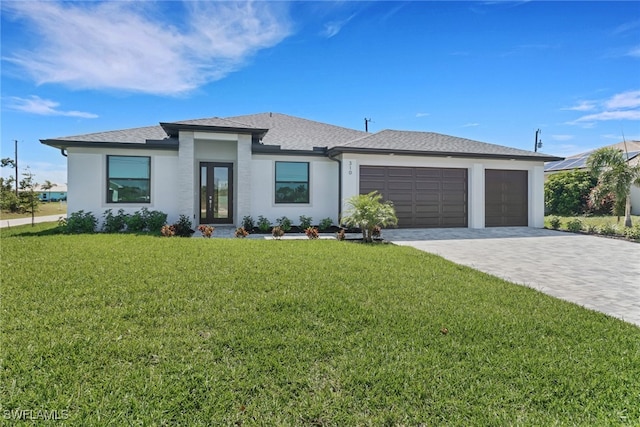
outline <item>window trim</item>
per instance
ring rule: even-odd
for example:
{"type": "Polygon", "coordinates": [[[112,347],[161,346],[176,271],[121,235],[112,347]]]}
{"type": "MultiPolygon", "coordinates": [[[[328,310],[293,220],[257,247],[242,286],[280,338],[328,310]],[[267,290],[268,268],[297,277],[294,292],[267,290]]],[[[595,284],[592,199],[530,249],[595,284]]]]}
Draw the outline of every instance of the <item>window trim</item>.
{"type": "Polygon", "coordinates": [[[309,205],[311,202],[311,162],[305,161],[275,161],[274,168],[274,195],[273,199],[275,204],[280,206],[285,205],[309,205]],[[278,201],[276,197],[278,183],[291,183],[295,183],[306,184],[307,188],[307,200],[302,202],[288,201],[278,201]],[[278,181],[278,164],[283,163],[291,164],[289,163],[293,163],[306,164],[306,173],[307,177],[306,181],[278,181]]]}
{"type": "MultiPolygon", "coordinates": [[[[118,154],[106,155],[105,185],[105,203],[108,205],[137,205],[142,204],[147,205],[151,205],[152,201],[151,174],[152,176],[152,165],[151,156],[124,155],[118,154]],[[144,201],[115,201],[109,200],[110,168],[110,158],[145,158],[148,162],[148,178],[134,178],[138,180],[145,180],[148,182],[149,194],[148,200],[144,201]]],[[[119,179],[135,179],[133,178],[121,178],[119,179]]]]}

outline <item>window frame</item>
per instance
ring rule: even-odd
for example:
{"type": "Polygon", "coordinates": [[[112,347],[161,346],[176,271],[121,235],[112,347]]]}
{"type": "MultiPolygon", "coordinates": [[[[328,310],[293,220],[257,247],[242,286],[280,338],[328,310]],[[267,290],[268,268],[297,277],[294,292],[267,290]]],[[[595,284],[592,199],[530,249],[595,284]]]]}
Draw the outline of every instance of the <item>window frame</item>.
{"type": "Polygon", "coordinates": [[[310,181],[311,169],[310,162],[306,161],[275,161],[274,172],[274,204],[279,205],[286,205],[291,204],[295,205],[310,204],[311,197],[311,188],[310,181]],[[277,197],[278,184],[283,184],[281,183],[298,184],[302,184],[306,185],[306,201],[279,201],[277,197]],[[278,180],[278,164],[306,164],[306,181],[278,180]]]}
{"type": "Polygon", "coordinates": [[[150,205],[152,201],[151,198],[152,191],[151,186],[151,181],[152,167],[151,156],[122,155],[106,155],[106,169],[105,174],[106,180],[105,185],[106,195],[105,193],[106,204],[110,204],[125,205],[123,204],[136,205],[141,204],[150,205]],[[147,181],[148,185],[148,200],[124,201],[115,201],[111,200],[110,191],[110,183],[111,179],[110,172],[110,164],[111,158],[142,158],[147,160],[148,178],[135,178],[117,177],[113,179],[144,181],[147,181]]]}

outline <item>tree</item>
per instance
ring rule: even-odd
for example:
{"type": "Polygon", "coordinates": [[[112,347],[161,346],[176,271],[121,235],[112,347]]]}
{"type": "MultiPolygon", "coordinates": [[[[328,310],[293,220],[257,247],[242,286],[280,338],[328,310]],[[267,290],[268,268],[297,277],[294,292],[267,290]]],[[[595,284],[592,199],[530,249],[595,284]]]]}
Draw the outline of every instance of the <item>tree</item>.
{"type": "Polygon", "coordinates": [[[49,201],[51,200],[50,193],[51,188],[52,188],[57,184],[55,184],[48,180],[45,180],[44,184],[40,185],[43,190],[47,191],[48,195],[47,197],[47,201],[49,201]]]}
{"type": "Polygon", "coordinates": [[[342,219],[343,224],[351,227],[355,226],[361,228],[363,235],[364,242],[372,242],[374,231],[376,227],[383,227],[391,225],[396,225],[398,221],[395,213],[395,209],[391,201],[381,202],[382,195],[374,191],[368,194],[357,195],[352,197],[347,201],[348,207],[346,214],[342,219]]]}
{"type": "Polygon", "coordinates": [[[32,226],[35,225],[35,213],[40,202],[38,194],[35,190],[37,184],[35,181],[35,175],[31,172],[28,166],[23,174],[23,178],[20,182],[20,204],[23,211],[27,213],[31,213],[32,221],[32,226]]]}
{"type": "Polygon", "coordinates": [[[634,166],[630,165],[626,156],[622,151],[611,147],[604,147],[593,152],[589,157],[587,161],[587,165],[592,174],[598,179],[597,184],[592,191],[590,195],[592,202],[596,202],[602,199],[606,194],[613,193],[616,199],[620,204],[624,199],[625,207],[625,227],[632,227],[631,212],[631,204],[630,193],[632,185],[640,186],[640,163],[634,166]]]}

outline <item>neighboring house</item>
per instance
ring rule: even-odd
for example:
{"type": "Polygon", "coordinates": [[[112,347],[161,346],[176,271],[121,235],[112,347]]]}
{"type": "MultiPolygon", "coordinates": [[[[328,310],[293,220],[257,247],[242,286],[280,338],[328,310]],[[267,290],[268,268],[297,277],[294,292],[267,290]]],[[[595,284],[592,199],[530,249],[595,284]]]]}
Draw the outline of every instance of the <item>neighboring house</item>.
{"type": "MultiPolygon", "coordinates": [[[[595,150],[571,156],[563,160],[549,162],[545,164],[545,179],[551,175],[559,172],[573,170],[585,170],[587,167],[586,163],[588,158],[595,150]]],[[[618,143],[607,146],[607,147],[619,149],[628,155],[630,165],[635,165],[640,163],[640,141],[625,141],[618,143]]],[[[640,187],[632,186],[631,191],[631,213],[634,215],[640,215],[640,187]]]]}
{"type": "Polygon", "coordinates": [[[43,189],[41,184],[37,184],[34,189],[35,192],[39,193],[39,199],[44,202],[51,201],[49,202],[65,201],[67,198],[67,185],[61,185],[55,184],[49,189],[43,189]]]}
{"type": "Polygon", "coordinates": [[[68,160],[68,212],[91,211],[99,218],[106,209],[134,211],[144,207],[165,212],[172,223],[183,213],[197,224],[232,224],[238,227],[246,214],[256,218],[261,215],[273,221],[285,215],[296,224],[300,215],[312,216],[314,223],[328,217],[337,223],[350,196],[377,190],[395,204],[400,227],[459,227],[520,226],[543,227],[544,205],[544,162],[560,158],[533,152],[428,132],[385,130],[372,134],[277,113],[159,123],[155,126],[41,140],[43,144],[58,148],[68,160]]]}

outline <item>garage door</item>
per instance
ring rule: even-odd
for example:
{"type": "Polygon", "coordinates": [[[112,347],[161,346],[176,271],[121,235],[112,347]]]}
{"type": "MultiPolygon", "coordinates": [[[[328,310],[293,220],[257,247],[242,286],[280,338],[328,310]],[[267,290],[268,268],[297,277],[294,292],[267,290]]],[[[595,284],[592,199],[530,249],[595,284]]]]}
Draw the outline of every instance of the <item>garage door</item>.
{"type": "Polygon", "coordinates": [[[450,168],[423,168],[360,166],[360,194],[366,194],[375,190],[381,193],[384,199],[393,201],[398,219],[398,227],[405,228],[467,227],[467,170],[450,168]]]}
{"type": "Polygon", "coordinates": [[[485,172],[485,226],[489,227],[512,226],[528,226],[528,171],[496,170],[487,169],[485,172]]]}

